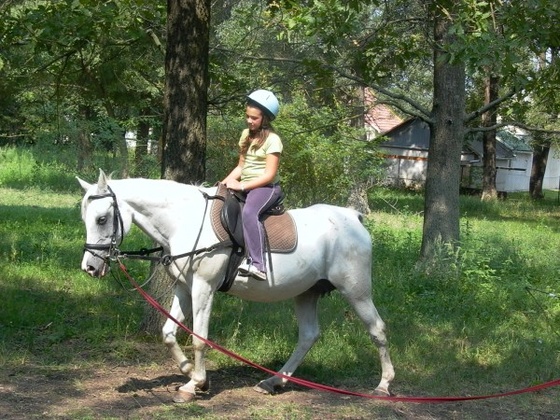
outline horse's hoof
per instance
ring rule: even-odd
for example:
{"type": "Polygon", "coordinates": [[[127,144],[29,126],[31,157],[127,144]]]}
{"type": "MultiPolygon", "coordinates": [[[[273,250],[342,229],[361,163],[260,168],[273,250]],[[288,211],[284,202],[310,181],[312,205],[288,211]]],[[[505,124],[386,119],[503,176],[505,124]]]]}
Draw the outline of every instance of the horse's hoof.
{"type": "Polygon", "coordinates": [[[384,397],[388,397],[392,396],[388,389],[384,388],[376,388],[373,392],[374,395],[377,396],[384,397]]]}
{"type": "Polygon", "coordinates": [[[275,394],[275,389],[269,384],[265,381],[264,380],[260,382],[253,388],[256,392],[257,392],[268,395],[272,395],[275,394]]]}
{"type": "Polygon", "coordinates": [[[192,402],[195,398],[195,394],[188,392],[179,390],[174,394],[173,398],[173,402],[178,403],[188,403],[192,402]]]}

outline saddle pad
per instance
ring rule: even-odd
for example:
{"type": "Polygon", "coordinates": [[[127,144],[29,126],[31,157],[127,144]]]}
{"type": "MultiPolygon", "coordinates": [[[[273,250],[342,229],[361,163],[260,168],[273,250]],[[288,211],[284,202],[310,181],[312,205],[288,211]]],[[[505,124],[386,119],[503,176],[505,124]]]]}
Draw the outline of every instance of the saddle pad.
{"type": "MultiPolygon", "coordinates": [[[[269,247],[271,252],[282,253],[288,253],[293,252],[297,244],[297,229],[292,217],[288,212],[278,215],[265,215],[263,218],[263,223],[265,230],[269,247]]],[[[221,242],[229,239],[229,235],[223,226],[221,220],[221,213],[224,203],[222,199],[214,199],[211,208],[211,223],[215,233],[221,242]]],[[[216,195],[220,197],[225,197],[227,190],[224,184],[219,184],[216,195]]]]}

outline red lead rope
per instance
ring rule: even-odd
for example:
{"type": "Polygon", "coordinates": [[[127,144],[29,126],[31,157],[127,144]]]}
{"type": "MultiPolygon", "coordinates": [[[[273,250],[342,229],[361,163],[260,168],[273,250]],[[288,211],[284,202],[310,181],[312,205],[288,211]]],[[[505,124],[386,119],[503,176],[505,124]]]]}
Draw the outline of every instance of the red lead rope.
{"type": "Polygon", "coordinates": [[[137,282],[130,276],[125,266],[118,260],[120,268],[133,286],[144,298],[148,303],[178,325],[181,329],[202,341],[210,347],[217,350],[230,357],[248,365],[268,373],[274,376],[278,376],[300,385],[310,388],[344,395],[398,402],[427,403],[438,403],[455,402],[496,398],[520,394],[529,393],[560,385],[560,378],[534,386],[502,393],[479,396],[457,397],[408,397],[386,396],[379,396],[343,390],[309,381],[295,377],[276,372],[252,362],[209,340],[198,335],[176,319],[153,298],[139,286],[137,282]]]}

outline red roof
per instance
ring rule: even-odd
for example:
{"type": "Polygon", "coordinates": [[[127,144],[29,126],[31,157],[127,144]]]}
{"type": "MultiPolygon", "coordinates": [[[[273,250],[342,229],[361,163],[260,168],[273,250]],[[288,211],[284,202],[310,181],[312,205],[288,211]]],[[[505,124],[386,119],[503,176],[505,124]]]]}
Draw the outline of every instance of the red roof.
{"type": "Polygon", "coordinates": [[[365,103],[368,108],[365,117],[365,125],[370,127],[379,134],[383,133],[390,130],[403,122],[403,120],[394,113],[390,108],[383,104],[376,103],[376,98],[372,91],[366,88],[365,95],[365,103]]]}

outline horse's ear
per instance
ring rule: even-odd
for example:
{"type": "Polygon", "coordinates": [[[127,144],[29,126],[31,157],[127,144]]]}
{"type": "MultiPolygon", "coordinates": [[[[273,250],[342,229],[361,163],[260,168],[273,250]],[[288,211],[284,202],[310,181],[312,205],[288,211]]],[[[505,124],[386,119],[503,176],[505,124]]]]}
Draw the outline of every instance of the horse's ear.
{"type": "Polygon", "coordinates": [[[101,168],[99,178],[97,183],[98,189],[98,194],[105,193],[107,190],[108,177],[107,176],[101,168]]]}
{"type": "Polygon", "coordinates": [[[92,185],[93,184],[90,184],[80,178],[76,176],[76,178],[80,184],[83,189],[87,192],[92,185]]]}

